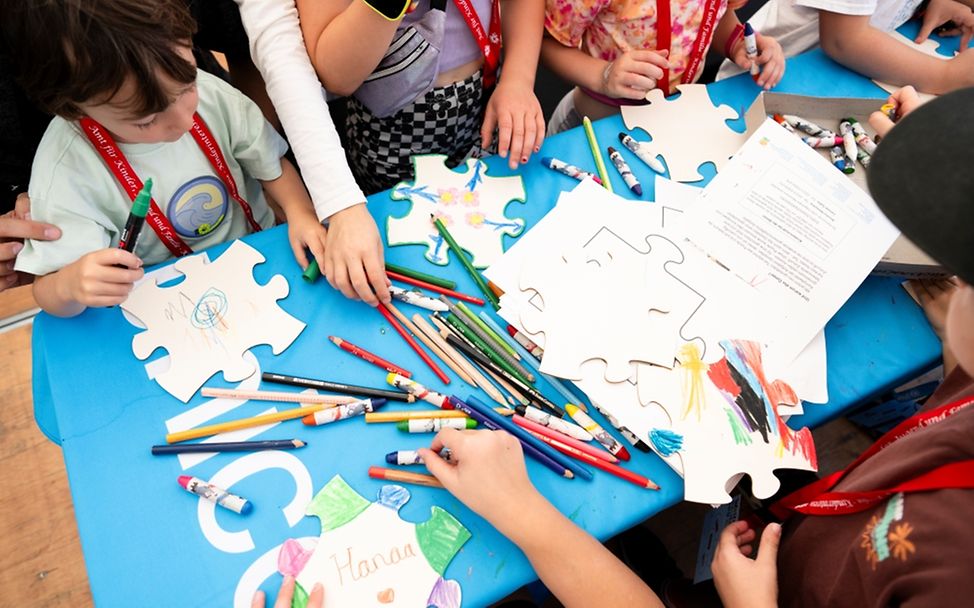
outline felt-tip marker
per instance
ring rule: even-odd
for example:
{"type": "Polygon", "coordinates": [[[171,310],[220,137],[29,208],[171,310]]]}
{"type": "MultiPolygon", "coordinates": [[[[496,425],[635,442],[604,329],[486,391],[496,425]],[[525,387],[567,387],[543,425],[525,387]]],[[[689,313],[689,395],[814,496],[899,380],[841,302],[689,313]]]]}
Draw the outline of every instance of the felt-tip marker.
{"type": "Polygon", "coordinates": [[[134,252],[141,233],[150,204],[151,200],[152,179],[148,178],[134,200],[127,220],[119,239],[118,248],[130,252],[134,252]]]}

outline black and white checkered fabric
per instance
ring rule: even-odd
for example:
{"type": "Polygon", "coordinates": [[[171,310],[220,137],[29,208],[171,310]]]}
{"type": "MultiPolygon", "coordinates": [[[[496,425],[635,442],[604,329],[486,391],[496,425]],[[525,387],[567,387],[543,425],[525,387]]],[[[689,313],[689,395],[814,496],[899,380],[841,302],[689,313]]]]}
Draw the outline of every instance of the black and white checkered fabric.
{"type": "Polygon", "coordinates": [[[445,87],[436,88],[390,117],[378,118],[353,97],[347,100],[347,152],[349,163],[360,187],[368,194],[388,189],[400,182],[413,178],[413,167],[410,159],[413,154],[444,154],[448,156],[448,166],[453,167],[469,157],[478,157],[482,154],[480,133],[485,105],[481,72],[445,87]]]}

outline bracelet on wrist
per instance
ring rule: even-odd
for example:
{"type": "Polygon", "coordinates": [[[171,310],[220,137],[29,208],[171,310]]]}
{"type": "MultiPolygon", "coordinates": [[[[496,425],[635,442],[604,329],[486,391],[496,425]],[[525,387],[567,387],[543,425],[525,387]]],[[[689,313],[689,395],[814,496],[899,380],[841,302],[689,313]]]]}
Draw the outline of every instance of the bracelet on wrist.
{"type": "Polygon", "coordinates": [[[735,27],[725,43],[724,52],[724,57],[730,59],[734,48],[739,41],[743,39],[744,29],[745,29],[743,24],[738,23],[735,27]]]}

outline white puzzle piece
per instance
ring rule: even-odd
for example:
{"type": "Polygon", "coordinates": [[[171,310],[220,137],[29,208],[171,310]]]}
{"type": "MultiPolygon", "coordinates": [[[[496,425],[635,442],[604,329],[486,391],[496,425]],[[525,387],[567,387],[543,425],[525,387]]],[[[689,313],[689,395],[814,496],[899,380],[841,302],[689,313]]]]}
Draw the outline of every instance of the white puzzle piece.
{"type": "Polygon", "coordinates": [[[738,111],[726,105],[714,106],[704,85],[682,85],[677,87],[680,93],[679,98],[667,100],[660,89],[653,89],[647,95],[648,105],[622,106],[622,116],[626,127],[631,130],[639,128],[647,132],[653,141],[640,145],[652,154],[662,156],[666,164],[670,179],[680,182],[694,182],[704,179],[697,169],[704,163],[712,162],[719,173],[722,166],[742,146],[748,134],[736,132],[727,125],[726,121],[742,117],[738,111]]]}
{"type": "Polygon", "coordinates": [[[143,361],[158,348],[167,350],[171,362],[169,369],[154,378],[162,388],[183,402],[187,402],[205,381],[221,370],[227,382],[238,382],[255,373],[255,366],[242,358],[253,345],[269,344],[275,354],[281,354],[297,337],[306,325],[279,307],[277,301],[288,295],[288,280],[277,274],[265,285],[258,285],[253,279],[252,268],[266,260],[255,248],[236,240],[218,259],[208,263],[203,255],[188,256],[175,262],[174,268],[186,278],[172,287],[160,287],[156,281],[146,281],[134,289],[121,307],[139,321],[147,330],[134,336],[132,346],[135,356],[143,361]]]}
{"type": "Polygon", "coordinates": [[[454,238],[471,255],[473,266],[484,269],[503,254],[503,235],[516,237],[524,230],[525,222],[520,218],[509,218],[504,215],[505,207],[512,201],[526,202],[526,193],[520,176],[496,177],[487,175],[487,165],[479,159],[468,159],[463,173],[448,168],[444,165],[445,155],[414,156],[415,180],[411,183],[403,182],[394,187],[391,194],[392,199],[412,201],[408,213],[402,217],[390,217],[387,226],[387,239],[390,246],[409,244],[427,244],[426,258],[435,264],[444,265],[448,262],[448,247],[431,222],[431,214],[441,219],[454,238]]]}

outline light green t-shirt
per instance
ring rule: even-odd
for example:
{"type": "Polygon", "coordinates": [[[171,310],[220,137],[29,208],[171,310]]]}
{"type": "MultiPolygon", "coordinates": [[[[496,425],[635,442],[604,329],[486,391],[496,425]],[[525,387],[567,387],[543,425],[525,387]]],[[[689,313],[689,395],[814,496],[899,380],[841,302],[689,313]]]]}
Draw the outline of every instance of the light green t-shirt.
{"type": "MultiPolygon", "coordinates": [[[[131,209],[131,201],[76,122],[55,117],[46,130],[33,162],[29,191],[32,218],[60,227],[63,236],[57,241],[28,240],[17,258],[16,269],[39,276],[54,272],[93,251],[116,246],[131,209]]],[[[195,251],[249,234],[250,229],[242,209],[232,197],[189,132],[175,142],[154,144],[117,144],[142,181],[153,178],[153,198],[186,244],[195,251]]],[[[199,70],[197,79],[199,98],[198,111],[220,147],[242,197],[250,204],[256,221],[264,228],[271,226],[275,220],[257,180],[273,180],[281,176],[281,159],[288,146],[266,121],[257,106],[243,94],[216,77],[199,70]]],[[[144,226],[135,252],[147,266],[164,261],[173,256],[147,222],[144,226]]]]}

